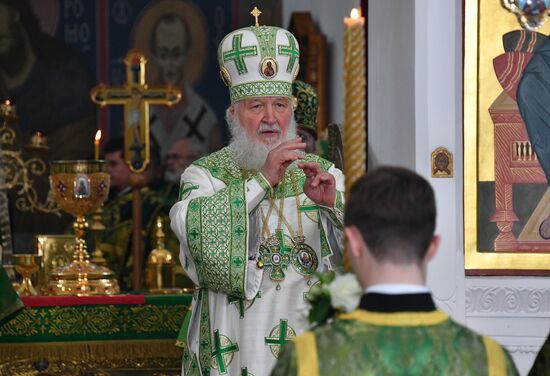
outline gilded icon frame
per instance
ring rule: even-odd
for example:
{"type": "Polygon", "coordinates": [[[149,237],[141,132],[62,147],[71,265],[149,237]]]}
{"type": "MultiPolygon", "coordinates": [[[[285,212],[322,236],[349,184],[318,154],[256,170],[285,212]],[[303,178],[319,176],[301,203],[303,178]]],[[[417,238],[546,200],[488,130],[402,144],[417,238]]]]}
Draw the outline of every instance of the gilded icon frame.
{"type": "MultiPolygon", "coordinates": [[[[498,4],[488,5],[489,0],[464,0],[464,24],[463,109],[464,163],[464,237],[465,275],[550,275],[550,253],[545,252],[507,251],[495,251],[480,249],[478,242],[478,194],[479,184],[483,179],[482,163],[494,156],[493,145],[489,145],[489,158],[486,153],[488,143],[481,139],[480,135],[481,119],[488,114],[488,107],[483,104],[483,96],[487,94],[482,80],[487,79],[487,75],[483,76],[483,70],[488,68],[482,65],[480,55],[484,55],[487,43],[501,43],[502,30],[497,27],[484,34],[480,32],[480,26],[490,18],[498,17],[500,24],[512,25],[510,30],[521,29],[516,17],[498,4]],[[491,5],[492,14],[486,11],[491,5]]],[[[483,59],[483,64],[491,64],[492,70],[492,62],[483,59]]],[[[493,95],[489,101],[495,100],[493,95]]]]}

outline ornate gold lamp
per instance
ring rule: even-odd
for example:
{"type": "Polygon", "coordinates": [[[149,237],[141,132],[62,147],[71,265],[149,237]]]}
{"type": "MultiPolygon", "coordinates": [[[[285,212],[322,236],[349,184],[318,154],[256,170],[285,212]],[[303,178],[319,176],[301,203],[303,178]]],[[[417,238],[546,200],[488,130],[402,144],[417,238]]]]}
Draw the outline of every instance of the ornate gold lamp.
{"type": "Polygon", "coordinates": [[[107,197],[109,189],[110,178],[106,170],[106,162],[98,160],[76,160],[74,161],[55,161],[50,163],[50,180],[51,190],[56,202],[62,210],[77,217],[74,225],[76,246],[73,260],[70,264],[54,269],[51,274],[46,290],[49,295],[110,295],[119,293],[119,286],[112,272],[108,268],[91,263],[86,248],[86,243],[83,238],[84,230],[87,226],[85,215],[97,210],[107,197]]]}

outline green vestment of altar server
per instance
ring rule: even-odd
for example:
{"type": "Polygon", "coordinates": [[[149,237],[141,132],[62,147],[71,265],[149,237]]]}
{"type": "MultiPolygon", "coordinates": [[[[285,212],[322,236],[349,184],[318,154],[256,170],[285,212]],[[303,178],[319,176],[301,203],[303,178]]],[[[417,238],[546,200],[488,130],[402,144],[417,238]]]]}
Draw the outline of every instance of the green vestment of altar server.
{"type": "Polygon", "coordinates": [[[494,340],[478,334],[455,322],[444,312],[436,309],[411,311],[397,310],[374,311],[365,309],[364,300],[367,295],[380,295],[374,299],[393,300],[398,304],[400,299],[408,300],[415,306],[414,297],[419,297],[419,301],[431,299],[430,294],[413,294],[392,296],[380,294],[365,294],[362,300],[361,309],[339,316],[331,324],[319,327],[296,338],[283,349],[279,361],[273,371],[272,376],[363,375],[518,375],[509,354],[494,340]]]}

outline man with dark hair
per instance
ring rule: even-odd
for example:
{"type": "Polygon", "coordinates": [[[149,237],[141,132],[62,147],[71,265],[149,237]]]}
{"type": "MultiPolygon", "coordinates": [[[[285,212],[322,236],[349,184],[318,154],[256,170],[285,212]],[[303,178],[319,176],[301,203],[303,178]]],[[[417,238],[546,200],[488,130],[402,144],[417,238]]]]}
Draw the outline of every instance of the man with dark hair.
{"type": "Polygon", "coordinates": [[[477,334],[450,319],[448,315],[437,309],[425,284],[427,264],[435,255],[441,238],[434,234],[436,215],[434,193],[428,182],[414,172],[402,168],[386,167],[374,171],[357,181],[351,190],[345,213],[345,232],[349,241],[349,257],[359,283],[366,290],[356,311],[338,316],[332,323],[307,332],[285,347],[272,375],[474,375],[516,375],[517,371],[507,352],[492,339],[477,334]]]}

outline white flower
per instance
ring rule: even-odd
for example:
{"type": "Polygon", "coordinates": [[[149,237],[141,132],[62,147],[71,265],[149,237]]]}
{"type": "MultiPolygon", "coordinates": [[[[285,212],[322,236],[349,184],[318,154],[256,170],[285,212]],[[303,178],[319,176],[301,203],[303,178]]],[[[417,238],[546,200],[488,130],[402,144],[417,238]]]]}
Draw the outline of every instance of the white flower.
{"type": "Polygon", "coordinates": [[[346,312],[351,312],[358,306],[362,290],[354,274],[348,273],[341,276],[337,276],[328,286],[330,292],[331,304],[334,308],[343,310],[346,312]]]}

